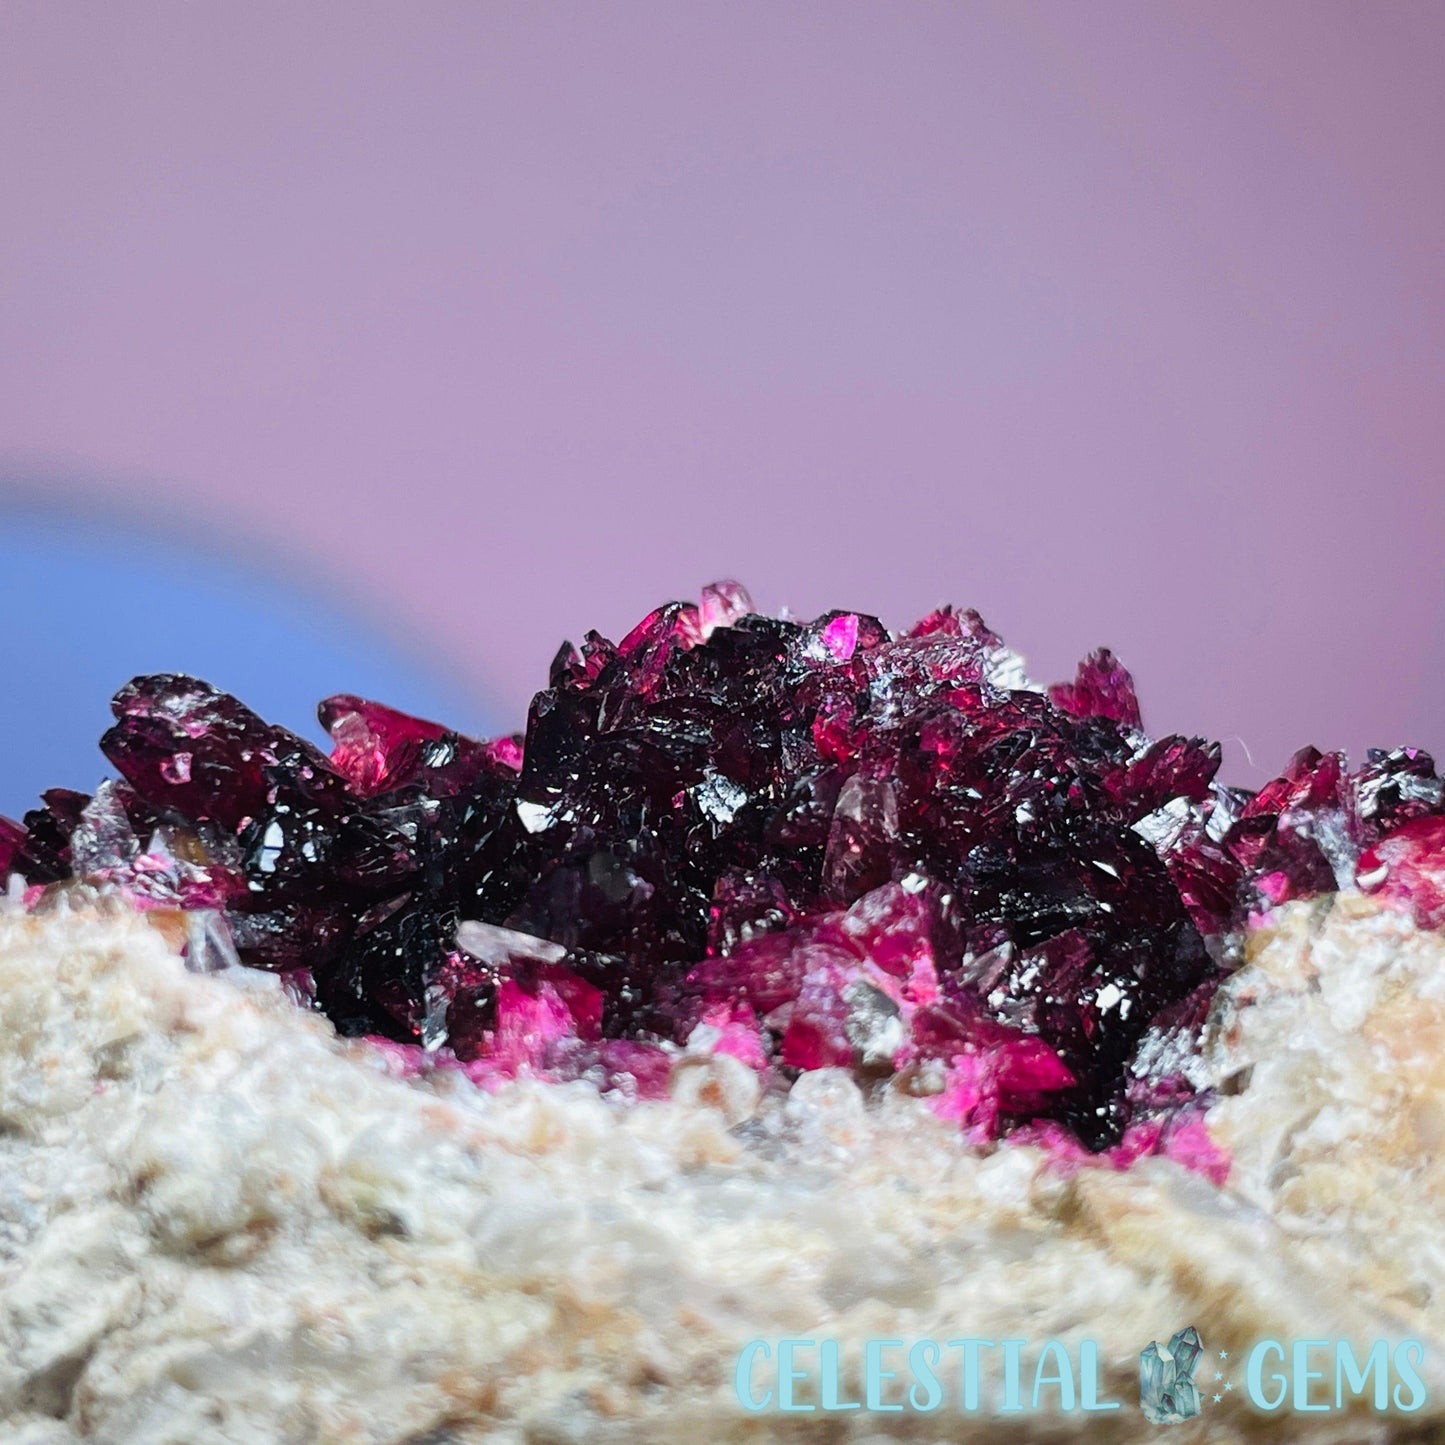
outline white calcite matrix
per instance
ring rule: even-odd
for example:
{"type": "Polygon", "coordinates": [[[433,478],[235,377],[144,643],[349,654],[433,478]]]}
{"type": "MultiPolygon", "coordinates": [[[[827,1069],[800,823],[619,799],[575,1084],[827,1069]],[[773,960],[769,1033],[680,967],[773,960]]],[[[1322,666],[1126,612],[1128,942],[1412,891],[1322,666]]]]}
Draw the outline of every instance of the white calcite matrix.
{"type": "Polygon", "coordinates": [[[698,1052],[679,1057],[670,1102],[618,1102],[582,1084],[519,1083],[489,1095],[454,1070],[406,1079],[379,1049],[337,1039],[327,1021],[298,1009],[269,974],[186,972],[165,926],[112,902],[62,897],[42,913],[0,913],[0,1440],[7,1445],[341,1445],[581,1445],[641,1442],[1160,1439],[1138,1409],[1138,1352],[1190,1324],[1204,1336],[1203,1414],[1166,1430],[1169,1441],[1368,1441],[1445,1439],[1445,1162],[1445,940],[1354,894],[1286,906],[1246,941],[1245,963],[1219,997],[1199,1071],[1218,1094],[1207,1127],[1234,1162],[1223,1189],[1167,1160],[1067,1170],[1033,1146],[970,1147],[922,1101],[884,1088],[871,1099],[838,1070],[804,1076],[789,1095],[763,1096],[744,1065],[698,1052]],[[840,1340],[846,1388],[858,1388],[854,1347],[867,1338],[1094,1339],[1115,1412],[968,1417],[958,1412],[751,1414],[736,1401],[733,1368],[745,1341],[786,1336],[840,1340]],[[1428,1403],[1413,1414],[1259,1412],[1236,1386],[1212,1403],[1212,1361],[1261,1339],[1410,1337],[1424,1345],[1428,1403]]]}

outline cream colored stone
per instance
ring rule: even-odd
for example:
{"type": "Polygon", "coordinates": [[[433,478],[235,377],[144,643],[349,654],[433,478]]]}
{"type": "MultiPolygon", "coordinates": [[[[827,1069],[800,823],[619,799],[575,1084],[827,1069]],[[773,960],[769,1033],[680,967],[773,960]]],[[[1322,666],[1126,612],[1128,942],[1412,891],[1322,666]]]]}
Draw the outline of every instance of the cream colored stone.
{"type": "Polygon", "coordinates": [[[674,1067],[671,1082],[671,1097],[683,1107],[711,1107],[717,1110],[731,1127],[753,1116],[761,1099],[757,1073],[738,1059],[725,1053],[684,1055],[674,1067]]]}
{"type": "MultiPolygon", "coordinates": [[[[1236,1161],[1225,1190],[1164,1161],[1063,1174],[1031,1147],[972,1150],[921,1100],[884,1086],[867,1095],[841,1070],[806,1075],[788,1095],[760,1096],[751,1070],[699,1047],[679,1057],[669,1102],[618,1104],[585,1085],[518,1084],[491,1096],[454,1073],[403,1081],[367,1046],[344,1043],[261,974],[188,975],[167,932],[103,903],[35,916],[0,910],[0,1440],[18,1445],[422,1445],[758,1441],[1153,1440],[1133,1403],[1141,1345],[1192,1321],[1221,1349],[1263,1336],[1413,1334],[1445,1362],[1445,943],[1355,897],[1287,908],[1248,941],[1248,963],[1221,992],[1199,1072],[1225,1092],[1208,1124],[1236,1161]],[[1109,1389],[1129,1407],[1108,1417],[844,1416],[796,1420],[743,1414],[733,1400],[732,1366],[745,1339],[790,1334],[835,1337],[1097,1339],[1109,1389]]],[[[1387,1441],[1393,1426],[1367,1415],[1259,1417],[1234,1399],[1167,1433],[1171,1441],[1387,1441]]],[[[1445,1426],[1445,1384],[1431,1375],[1432,1407],[1397,1438],[1431,1438],[1445,1426]]]]}

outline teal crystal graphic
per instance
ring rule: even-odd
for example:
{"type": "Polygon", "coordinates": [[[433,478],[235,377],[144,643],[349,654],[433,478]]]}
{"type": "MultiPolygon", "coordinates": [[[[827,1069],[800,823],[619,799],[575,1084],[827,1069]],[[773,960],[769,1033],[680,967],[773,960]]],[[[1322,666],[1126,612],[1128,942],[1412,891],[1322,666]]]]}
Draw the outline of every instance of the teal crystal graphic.
{"type": "Polygon", "coordinates": [[[1196,1416],[1202,1411],[1200,1394],[1192,1378],[1192,1373],[1202,1353],[1202,1343],[1198,1332],[1192,1325],[1175,1333],[1165,1349],[1152,1340],[1140,1356],[1140,1405],[1147,1419],[1153,1424],[1174,1424],[1196,1416]]]}

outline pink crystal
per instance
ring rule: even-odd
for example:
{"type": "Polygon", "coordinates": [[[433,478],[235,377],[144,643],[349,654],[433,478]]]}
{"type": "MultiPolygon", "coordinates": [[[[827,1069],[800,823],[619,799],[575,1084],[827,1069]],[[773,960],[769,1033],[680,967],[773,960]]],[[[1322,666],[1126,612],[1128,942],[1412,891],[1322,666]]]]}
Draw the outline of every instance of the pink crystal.
{"type": "Polygon", "coordinates": [[[1408,908],[1421,928],[1445,927],[1445,817],[1422,817],[1406,822],[1393,833],[1362,854],[1357,867],[1360,888],[1408,908]]]}

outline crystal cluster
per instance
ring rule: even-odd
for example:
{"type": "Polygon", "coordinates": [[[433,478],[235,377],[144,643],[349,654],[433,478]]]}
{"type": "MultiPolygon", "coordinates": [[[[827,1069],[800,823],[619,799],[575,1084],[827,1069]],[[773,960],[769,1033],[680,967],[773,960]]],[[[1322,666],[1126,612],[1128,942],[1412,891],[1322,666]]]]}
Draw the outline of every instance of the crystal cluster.
{"type": "Polygon", "coordinates": [[[347,1034],[379,1036],[419,1058],[457,1062],[483,1083],[525,1072],[650,1095],[664,1090],[677,1044],[733,1055],[775,1082],[830,1065],[896,1081],[983,1140],[1026,1124],[1091,1149],[1154,1147],[1188,1111],[1187,1065],[1236,933],[1259,908],[1357,883],[1413,908],[1422,926],[1445,923],[1445,786],[1423,752],[1371,753],[1362,770],[1308,748],[1256,795],[1216,784],[1219,746],[1191,737],[1147,738],[1129,673],[1105,650],[1086,659],[1073,682],[1040,691],[977,614],[943,609],[896,637],[869,615],[835,611],[808,623],[756,615],[735,583],[654,611],[617,644],[595,633],[560,650],[521,734],[485,743],[352,695],[320,704],[330,755],[197,678],[141,676],[118,693],[102,748],[121,776],[91,796],[53,789],[21,825],[0,819],[0,873],[20,872],[34,888],[72,878],[121,887],[140,905],[184,913],[194,966],[235,959],[284,974],[293,992],[347,1034]]]}

